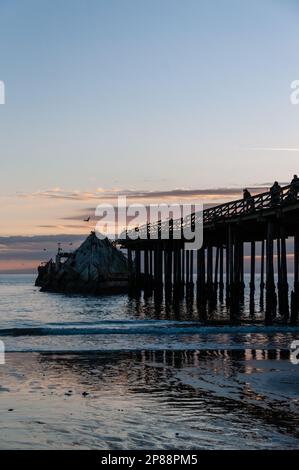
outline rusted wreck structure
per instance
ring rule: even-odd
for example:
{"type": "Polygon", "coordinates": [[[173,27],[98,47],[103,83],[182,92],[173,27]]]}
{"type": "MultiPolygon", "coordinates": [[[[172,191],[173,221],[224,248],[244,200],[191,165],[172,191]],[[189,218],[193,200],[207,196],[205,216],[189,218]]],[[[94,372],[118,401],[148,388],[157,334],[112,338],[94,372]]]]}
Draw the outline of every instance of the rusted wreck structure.
{"type": "Polygon", "coordinates": [[[127,260],[123,253],[114,246],[107,238],[103,240],[98,238],[93,231],[78,249],[71,253],[65,252],[59,247],[55,262],[51,259],[47,263],[43,264],[38,267],[38,276],[34,285],[41,287],[41,290],[46,291],[72,293],[110,294],[126,292],[128,288],[128,271],[127,260]]]}

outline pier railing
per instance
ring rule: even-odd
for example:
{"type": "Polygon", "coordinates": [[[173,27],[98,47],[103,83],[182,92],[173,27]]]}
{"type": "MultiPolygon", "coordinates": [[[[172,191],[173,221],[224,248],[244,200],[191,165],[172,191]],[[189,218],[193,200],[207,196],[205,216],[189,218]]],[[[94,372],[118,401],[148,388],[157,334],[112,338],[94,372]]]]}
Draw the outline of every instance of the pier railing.
{"type": "Polygon", "coordinates": [[[281,187],[280,190],[273,192],[270,191],[258,194],[245,199],[244,198],[226,203],[204,210],[204,223],[209,223],[241,215],[246,215],[277,207],[279,207],[296,202],[298,199],[299,188],[292,190],[293,189],[291,185],[286,185],[288,186],[281,187]]]}
{"type": "Polygon", "coordinates": [[[170,219],[163,221],[159,220],[155,222],[145,224],[139,227],[135,227],[129,231],[124,231],[120,236],[119,241],[123,241],[127,239],[160,239],[163,232],[169,233],[170,238],[176,239],[180,239],[183,232],[187,227],[193,230],[196,224],[200,223],[204,225],[208,224],[221,222],[233,218],[240,216],[258,213],[267,210],[293,204],[299,200],[299,185],[287,185],[276,191],[269,191],[252,196],[248,198],[244,198],[221,204],[199,212],[193,213],[184,218],[176,219],[170,219]]]}

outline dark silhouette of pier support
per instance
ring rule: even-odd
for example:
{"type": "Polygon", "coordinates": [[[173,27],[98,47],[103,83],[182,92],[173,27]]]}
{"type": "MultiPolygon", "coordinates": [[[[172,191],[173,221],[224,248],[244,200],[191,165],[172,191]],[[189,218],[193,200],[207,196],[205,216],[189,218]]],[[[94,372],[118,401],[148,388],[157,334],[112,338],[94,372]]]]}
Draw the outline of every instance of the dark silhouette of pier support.
{"type": "MultiPolygon", "coordinates": [[[[185,297],[191,305],[195,289],[198,308],[203,316],[217,308],[217,302],[225,302],[232,320],[238,320],[244,299],[245,280],[244,269],[250,275],[247,286],[249,297],[249,312],[254,319],[255,313],[257,282],[257,271],[259,266],[259,290],[260,310],[265,313],[265,324],[277,322],[294,325],[298,323],[299,299],[299,198],[289,200],[289,186],[282,189],[281,200],[274,205],[270,193],[264,193],[253,197],[250,207],[242,200],[234,201],[203,211],[203,245],[198,249],[187,249],[183,231],[184,219],[169,220],[169,237],[164,240],[162,233],[165,227],[161,220],[154,224],[147,224],[145,228],[140,227],[135,229],[140,235],[131,240],[127,235],[118,241],[128,250],[128,262],[131,286],[138,292],[142,289],[148,293],[154,292],[156,301],[162,300],[164,293],[166,298],[178,303],[185,297]],[[290,292],[289,269],[292,256],[294,271],[294,283],[290,292]],[[180,237],[175,236],[175,228],[179,227],[180,237]],[[150,236],[154,228],[155,237],[150,236]],[[294,238],[293,249],[290,242],[294,238]],[[141,237],[144,229],[146,236],[141,237]]],[[[191,216],[191,226],[195,223],[196,213],[191,216]]]]}
{"type": "Polygon", "coordinates": [[[277,301],[275,288],[274,273],[274,225],[272,221],[268,221],[267,226],[266,252],[266,309],[265,313],[266,317],[265,319],[267,324],[272,324],[273,319],[276,315],[277,301]]]}
{"type": "Polygon", "coordinates": [[[250,313],[253,314],[254,312],[255,304],[254,306],[255,286],[255,273],[256,253],[256,246],[255,241],[251,241],[251,253],[250,258],[251,256],[250,271],[250,313]]]}
{"type": "Polygon", "coordinates": [[[265,272],[265,242],[264,238],[261,242],[261,248],[260,267],[260,310],[263,311],[264,307],[264,296],[265,282],[264,278],[265,272]]]}
{"type": "Polygon", "coordinates": [[[298,321],[299,303],[299,227],[295,230],[294,239],[294,283],[293,290],[291,293],[291,314],[290,323],[293,325],[297,325],[298,321]]]}
{"type": "Polygon", "coordinates": [[[219,248],[219,299],[220,303],[223,303],[224,295],[224,250],[222,244],[221,244],[219,248]]]}
{"type": "Polygon", "coordinates": [[[289,288],[288,283],[287,262],[286,245],[286,241],[285,234],[283,228],[280,228],[279,232],[278,245],[280,245],[280,257],[278,269],[279,278],[278,289],[278,297],[279,311],[281,316],[287,321],[289,317],[289,288]]]}
{"type": "Polygon", "coordinates": [[[197,251],[197,298],[200,305],[201,305],[205,304],[207,296],[206,289],[206,284],[205,280],[206,276],[206,267],[205,250],[203,247],[197,251]]]}

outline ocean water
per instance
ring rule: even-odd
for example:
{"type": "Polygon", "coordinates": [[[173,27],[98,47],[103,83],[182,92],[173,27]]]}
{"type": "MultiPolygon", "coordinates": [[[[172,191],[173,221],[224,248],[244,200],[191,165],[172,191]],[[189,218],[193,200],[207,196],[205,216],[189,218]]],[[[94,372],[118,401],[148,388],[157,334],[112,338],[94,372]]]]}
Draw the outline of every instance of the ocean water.
{"type": "Polygon", "coordinates": [[[299,448],[299,367],[290,362],[290,343],[299,337],[299,329],[285,326],[264,327],[257,291],[255,316],[249,313],[249,302],[247,290],[241,314],[242,321],[237,325],[229,324],[225,305],[205,317],[197,306],[196,299],[188,299],[176,304],[151,298],[130,298],[126,295],[99,297],[42,293],[34,285],[34,275],[0,275],[0,339],[5,343],[6,363],[0,366],[0,408],[2,423],[0,438],[0,448],[91,448],[130,449],[141,448],[154,449],[299,448]]]}
{"type": "Polygon", "coordinates": [[[0,275],[0,338],[5,342],[6,350],[11,352],[22,351],[37,352],[41,351],[62,352],[98,351],[113,350],[117,351],[171,349],[177,350],[190,349],[237,349],[241,347],[289,348],[291,341],[299,335],[299,327],[281,326],[264,327],[263,316],[259,306],[259,291],[256,292],[256,311],[253,317],[249,312],[249,302],[247,290],[239,324],[231,324],[225,306],[220,304],[217,311],[203,316],[195,298],[173,303],[165,300],[157,302],[154,297],[146,298],[141,294],[140,298],[130,298],[126,295],[106,296],[101,297],[47,293],[42,293],[39,288],[34,286],[34,275],[0,275]]]}

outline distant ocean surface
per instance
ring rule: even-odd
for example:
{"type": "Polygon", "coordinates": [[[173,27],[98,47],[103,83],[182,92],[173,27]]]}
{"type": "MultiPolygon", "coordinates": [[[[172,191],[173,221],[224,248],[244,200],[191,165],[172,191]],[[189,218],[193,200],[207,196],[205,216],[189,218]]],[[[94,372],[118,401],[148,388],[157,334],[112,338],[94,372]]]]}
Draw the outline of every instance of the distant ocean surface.
{"type": "Polygon", "coordinates": [[[63,448],[109,448],[113,449],[140,448],[179,449],[222,448],[299,448],[299,366],[291,364],[289,354],[290,343],[299,337],[299,328],[280,326],[265,327],[263,323],[263,312],[259,312],[259,291],[256,292],[256,314],[252,317],[249,312],[248,290],[241,313],[242,325],[229,325],[225,305],[203,320],[195,298],[177,304],[158,302],[153,298],[130,298],[126,295],[99,297],[42,293],[34,285],[34,275],[0,275],[0,339],[5,342],[6,364],[0,367],[0,403],[3,426],[0,439],[0,448],[54,448],[58,445],[63,448]]]}
{"type": "Polygon", "coordinates": [[[241,347],[289,348],[291,340],[299,334],[299,327],[276,326],[268,327],[264,326],[262,321],[263,315],[258,308],[259,291],[256,292],[256,312],[253,318],[249,313],[249,299],[245,298],[244,306],[241,315],[243,325],[230,326],[225,306],[221,306],[203,322],[201,312],[196,303],[196,299],[182,301],[178,304],[168,303],[164,301],[157,303],[154,298],[146,299],[142,296],[137,299],[122,295],[100,297],[43,293],[34,284],[34,275],[0,275],[0,338],[5,339],[6,351],[97,351],[108,350],[204,349],[227,348],[232,349],[241,347]]]}

